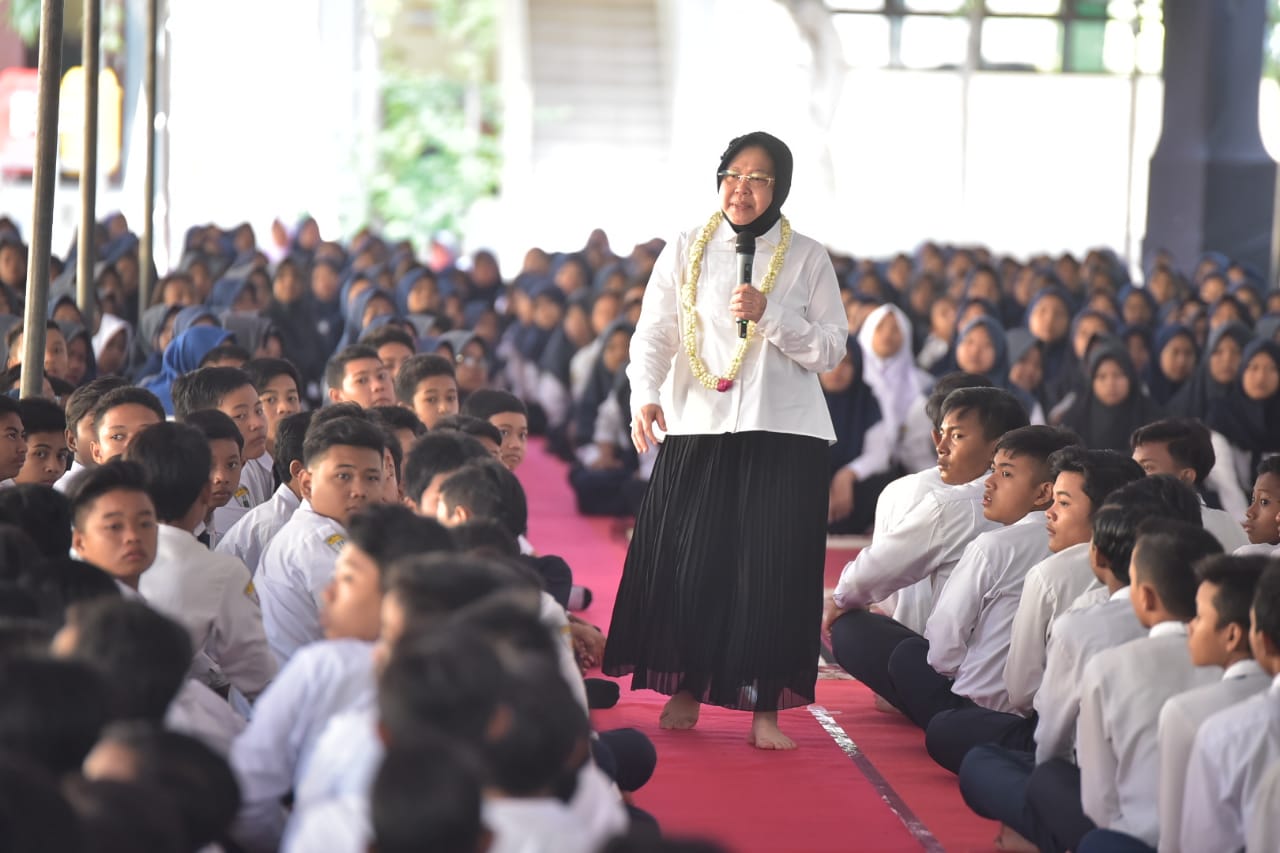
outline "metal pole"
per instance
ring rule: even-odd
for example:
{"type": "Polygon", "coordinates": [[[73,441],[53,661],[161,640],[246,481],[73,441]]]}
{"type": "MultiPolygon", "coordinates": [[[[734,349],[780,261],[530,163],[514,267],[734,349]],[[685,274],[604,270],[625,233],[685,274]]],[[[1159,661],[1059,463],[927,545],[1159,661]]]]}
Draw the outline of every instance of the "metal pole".
{"type": "Polygon", "coordinates": [[[146,103],[146,134],[142,238],[139,253],[138,317],[142,315],[149,306],[152,286],[151,273],[153,268],[155,183],[155,164],[157,97],[157,82],[158,0],[147,0],[147,31],[146,62],[144,84],[146,103]]]}
{"type": "Polygon", "coordinates": [[[50,260],[58,136],[58,112],[63,30],[63,0],[42,0],[38,72],[37,153],[33,173],[33,213],[24,319],[24,346],[20,387],[21,397],[38,396],[43,392],[44,363],[50,260]]]}
{"type": "Polygon", "coordinates": [[[99,78],[100,54],[100,0],[85,0],[84,14],[83,53],[84,108],[83,157],[80,179],[81,212],[79,234],[76,302],[90,329],[94,328],[94,272],[96,256],[95,237],[98,136],[99,78]]]}

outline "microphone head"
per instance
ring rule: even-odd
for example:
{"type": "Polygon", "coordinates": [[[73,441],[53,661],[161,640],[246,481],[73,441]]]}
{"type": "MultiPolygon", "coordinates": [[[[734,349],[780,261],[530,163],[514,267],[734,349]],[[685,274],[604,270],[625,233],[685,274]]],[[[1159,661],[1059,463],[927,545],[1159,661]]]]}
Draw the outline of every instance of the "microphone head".
{"type": "Polygon", "coordinates": [[[755,235],[745,230],[738,233],[736,237],[736,250],[738,254],[754,254],[756,240],[755,235]]]}

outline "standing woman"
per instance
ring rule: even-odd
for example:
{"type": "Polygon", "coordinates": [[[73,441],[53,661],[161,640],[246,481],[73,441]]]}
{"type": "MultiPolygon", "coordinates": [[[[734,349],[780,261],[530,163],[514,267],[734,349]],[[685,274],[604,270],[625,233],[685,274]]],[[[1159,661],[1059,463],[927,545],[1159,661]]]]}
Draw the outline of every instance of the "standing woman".
{"type": "Polygon", "coordinates": [[[828,444],[835,436],[817,375],[833,369],[845,355],[846,322],[835,273],[822,245],[793,231],[780,211],[791,186],[793,158],[786,144],[765,132],[754,132],[731,141],[716,171],[721,207],[705,224],[681,234],[666,246],[654,268],[630,351],[632,439],[641,453],[665,435],[625,564],[602,669],[611,676],[633,673],[632,686],[670,694],[659,721],[665,729],[693,728],[702,702],[754,713],[749,743],[763,749],[794,749],[795,743],[777,728],[777,711],[813,702],[819,639],[814,627],[821,617],[828,492],[828,444]],[[755,235],[755,287],[739,283],[734,242],[743,231],[755,235]],[[745,340],[738,337],[738,319],[751,320],[745,340]]]}

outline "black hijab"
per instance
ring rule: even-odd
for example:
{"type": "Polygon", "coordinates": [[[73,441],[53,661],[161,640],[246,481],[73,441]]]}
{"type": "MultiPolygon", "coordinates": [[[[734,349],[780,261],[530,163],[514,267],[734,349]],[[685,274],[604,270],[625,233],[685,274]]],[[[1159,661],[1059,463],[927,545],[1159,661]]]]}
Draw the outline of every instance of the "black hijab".
{"type": "Polygon", "coordinates": [[[774,164],[774,184],[771,204],[752,222],[739,226],[729,222],[735,233],[747,231],[759,238],[777,222],[781,215],[781,207],[790,193],[793,171],[793,157],[787,145],[779,139],[763,131],[755,131],[733,139],[723,153],[717,171],[716,185],[718,190],[723,180],[718,173],[726,170],[731,162],[740,152],[749,147],[760,147],[767,152],[774,164]]]}
{"type": "Polygon", "coordinates": [[[1242,381],[1250,361],[1260,354],[1268,355],[1280,368],[1280,345],[1268,340],[1254,340],[1244,349],[1238,377],[1223,400],[1212,408],[1207,417],[1207,426],[1224,436],[1234,446],[1253,455],[1252,468],[1256,467],[1262,456],[1280,450],[1280,393],[1276,393],[1263,400],[1254,400],[1244,393],[1242,381]]]}
{"type": "Polygon", "coordinates": [[[1167,405],[1171,415],[1205,420],[1215,406],[1227,396],[1231,385],[1217,382],[1212,375],[1210,363],[1214,352],[1224,337],[1232,337],[1243,351],[1251,341],[1251,334],[1245,325],[1231,322],[1222,325],[1212,331],[1204,348],[1200,355],[1196,371],[1175,393],[1167,405]]]}
{"type": "Polygon", "coordinates": [[[1110,340],[1095,347],[1089,357],[1088,384],[1063,417],[1062,425],[1073,429],[1083,440],[1086,447],[1098,450],[1107,449],[1130,453],[1130,436],[1134,430],[1161,418],[1164,412],[1143,390],[1140,379],[1126,348],[1122,342],[1110,340]],[[1129,393],[1125,399],[1113,405],[1105,405],[1094,396],[1093,381],[1100,368],[1107,361],[1115,361],[1129,380],[1129,393]]]}
{"type": "Polygon", "coordinates": [[[853,364],[854,376],[850,386],[843,391],[834,393],[824,392],[837,440],[829,449],[831,468],[833,472],[856,459],[862,454],[865,436],[868,430],[882,419],[882,413],[874,393],[863,379],[863,353],[855,335],[847,338],[847,353],[853,364]]]}

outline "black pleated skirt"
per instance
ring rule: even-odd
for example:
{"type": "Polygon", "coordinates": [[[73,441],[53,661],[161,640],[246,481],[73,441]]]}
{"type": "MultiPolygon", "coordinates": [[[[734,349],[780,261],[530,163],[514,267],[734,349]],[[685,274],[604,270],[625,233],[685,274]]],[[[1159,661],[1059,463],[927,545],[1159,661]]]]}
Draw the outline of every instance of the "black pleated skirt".
{"type": "Polygon", "coordinates": [[[828,494],[828,443],[818,438],[768,432],[665,437],[639,514],[616,601],[602,669],[611,676],[633,675],[631,689],[650,689],[669,695],[685,689],[703,702],[740,710],[771,711],[812,703],[817,673],[828,494]]]}

